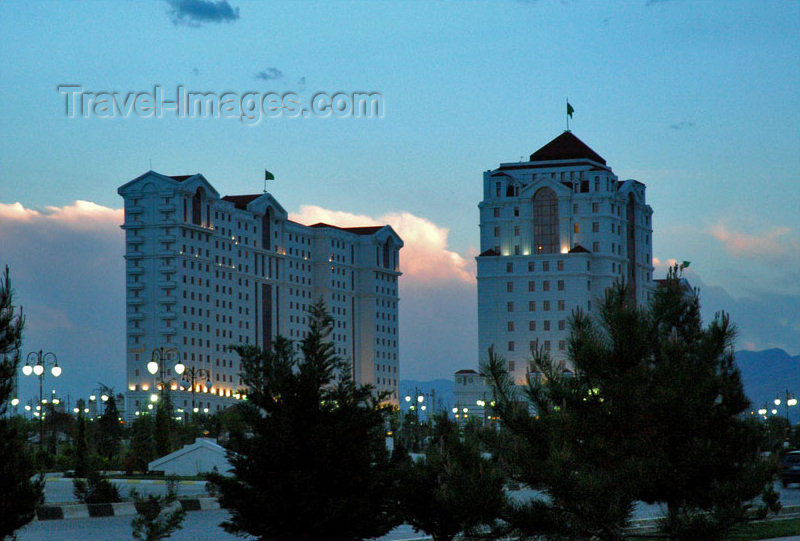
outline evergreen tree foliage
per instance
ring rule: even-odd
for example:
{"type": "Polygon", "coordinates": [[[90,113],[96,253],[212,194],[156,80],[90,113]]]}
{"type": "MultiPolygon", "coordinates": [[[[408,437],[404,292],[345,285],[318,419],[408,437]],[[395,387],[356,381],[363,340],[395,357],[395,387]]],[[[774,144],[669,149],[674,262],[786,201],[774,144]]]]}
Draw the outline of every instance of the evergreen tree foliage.
{"type": "Polygon", "coordinates": [[[148,415],[137,416],[132,424],[131,431],[131,448],[125,462],[126,471],[130,473],[134,471],[144,472],[148,471],[148,464],[156,458],[153,434],[153,421],[152,416],[148,415]]]}
{"type": "Polygon", "coordinates": [[[172,417],[172,405],[170,393],[166,392],[162,392],[161,397],[157,404],[155,417],[154,432],[154,439],[155,451],[158,457],[162,457],[172,452],[172,448],[171,437],[173,432],[174,424],[172,417]]]}
{"type": "Polygon", "coordinates": [[[491,526],[500,515],[505,501],[503,489],[504,479],[499,467],[489,459],[481,456],[478,439],[461,437],[457,426],[443,413],[435,417],[434,435],[425,456],[416,462],[409,462],[401,472],[399,483],[399,500],[403,519],[415,528],[431,535],[435,541],[449,541],[462,532],[470,533],[482,526],[491,526]]]}
{"type": "Polygon", "coordinates": [[[32,480],[35,470],[31,451],[20,432],[17,424],[7,416],[8,407],[14,387],[14,378],[17,372],[24,322],[21,312],[15,312],[8,266],[0,278],[0,428],[0,501],[0,540],[12,536],[16,530],[34,519],[36,507],[43,502],[43,479],[32,480]]]}
{"type": "Polygon", "coordinates": [[[90,470],[85,479],[77,478],[73,478],[73,494],[78,501],[88,504],[109,503],[115,503],[121,501],[118,488],[104,475],[95,470],[90,470]]]}
{"type": "Polygon", "coordinates": [[[734,331],[727,314],[720,314],[708,327],[701,326],[698,297],[684,290],[677,268],[670,271],[666,286],[659,289],[647,309],[636,307],[624,285],[610,288],[595,318],[576,310],[570,320],[569,358],[574,373],[553,362],[542,349],[531,353],[541,379],[530,381],[523,394],[512,385],[502,360],[491,354],[487,368],[497,389],[497,411],[512,437],[501,450],[513,479],[544,491],[545,497],[508,507],[506,518],[511,530],[522,535],[548,534],[569,538],[620,539],[636,500],[665,503],[669,510],[666,524],[668,533],[686,538],[719,539],[734,522],[745,519],[748,501],[760,494],[771,475],[769,466],[759,459],[758,431],[740,415],[749,407],[732,354],[734,331]]]}
{"type": "Polygon", "coordinates": [[[320,300],[309,308],[309,330],[300,343],[301,358],[296,355],[293,343],[279,336],[270,349],[263,351],[252,346],[238,347],[243,369],[243,380],[248,389],[248,400],[239,406],[248,432],[244,437],[231,437],[228,447],[235,477],[209,476],[219,487],[221,505],[231,513],[231,519],[222,525],[227,531],[240,535],[248,534],[264,540],[355,540],[384,536],[396,523],[393,495],[394,475],[384,439],[390,407],[380,405],[385,396],[374,396],[372,386],[356,384],[349,375],[348,367],[337,356],[329,339],[333,320],[320,300]]]}
{"type": "Polygon", "coordinates": [[[152,495],[142,496],[135,490],[131,490],[130,494],[135,504],[137,515],[131,522],[133,537],[140,541],[157,541],[170,537],[175,530],[182,529],[182,523],[185,517],[185,511],[178,502],[177,494],[174,487],[169,487],[166,495],[152,495]]]}
{"type": "Polygon", "coordinates": [[[74,448],[74,462],[73,466],[74,470],[74,476],[78,478],[82,478],[86,476],[89,470],[88,457],[88,443],[86,429],[86,421],[84,414],[85,404],[83,400],[78,400],[77,405],[78,411],[73,444],[74,448]]]}
{"type": "Polygon", "coordinates": [[[123,428],[119,420],[120,416],[113,390],[114,389],[105,389],[108,395],[108,399],[105,404],[105,410],[98,423],[99,427],[97,450],[99,454],[109,461],[117,455],[123,434],[123,428]]]}

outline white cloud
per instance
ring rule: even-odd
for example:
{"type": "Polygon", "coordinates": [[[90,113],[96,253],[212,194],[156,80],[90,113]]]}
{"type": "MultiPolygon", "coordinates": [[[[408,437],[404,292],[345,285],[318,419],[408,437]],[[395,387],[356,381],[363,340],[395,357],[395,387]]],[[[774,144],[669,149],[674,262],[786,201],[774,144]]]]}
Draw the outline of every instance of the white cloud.
{"type": "Polygon", "coordinates": [[[35,223],[51,223],[76,229],[94,229],[101,228],[110,224],[121,225],[124,218],[123,209],[115,209],[99,205],[90,201],[77,200],[70,205],[61,207],[47,206],[42,212],[26,208],[19,202],[8,204],[0,203],[0,220],[6,220],[16,222],[35,223]]]}
{"type": "Polygon", "coordinates": [[[335,211],[312,205],[303,205],[297,213],[290,214],[290,219],[309,225],[319,222],[327,223],[341,227],[350,227],[389,224],[405,242],[400,256],[401,268],[404,274],[404,281],[429,283],[455,281],[465,283],[475,283],[475,265],[472,257],[465,257],[448,248],[448,229],[437,225],[428,219],[404,211],[389,213],[375,218],[368,216],[339,211],[335,211]]]}

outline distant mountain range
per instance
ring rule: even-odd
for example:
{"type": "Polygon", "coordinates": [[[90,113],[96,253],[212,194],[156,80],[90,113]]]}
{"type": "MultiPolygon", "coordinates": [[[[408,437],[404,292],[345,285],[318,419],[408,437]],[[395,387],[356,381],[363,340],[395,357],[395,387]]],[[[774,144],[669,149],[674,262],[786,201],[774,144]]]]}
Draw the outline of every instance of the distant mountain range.
{"type": "MultiPolygon", "coordinates": [[[[800,356],[791,356],[780,348],[761,351],[737,351],[735,355],[737,364],[741,371],[745,392],[752,402],[754,411],[766,403],[769,410],[776,408],[773,401],[780,394],[781,404],[777,407],[779,415],[786,415],[786,392],[800,400],[800,356]]],[[[432,390],[439,410],[449,410],[455,402],[454,395],[454,380],[437,379],[432,381],[400,380],[400,400],[402,410],[407,410],[406,396],[414,397],[416,392],[425,395],[425,404],[430,404],[432,390]]],[[[794,424],[800,420],[800,404],[789,409],[790,418],[794,424]]]]}
{"type": "MultiPolygon", "coordinates": [[[[756,410],[766,403],[770,410],[776,407],[773,402],[776,396],[780,396],[781,404],[777,407],[779,415],[786,415],[786,408],[785,403],[787,390],[794,397],[800,399],[800,355],[794,357],[779,348],[760,351],[737,351],[735,355],[738,366],[741,372],[746,394],[753,401],[753,406],[756,410]]],[[[789,408],[791,422],[796,423],[800,417],[800,405],[789,408]]]]}

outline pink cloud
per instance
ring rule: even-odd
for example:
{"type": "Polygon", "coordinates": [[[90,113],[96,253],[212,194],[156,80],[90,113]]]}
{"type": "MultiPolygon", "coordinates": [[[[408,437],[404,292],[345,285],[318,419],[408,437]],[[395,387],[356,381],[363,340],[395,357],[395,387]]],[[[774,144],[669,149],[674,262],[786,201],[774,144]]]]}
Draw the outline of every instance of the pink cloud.
{"type": "Polygon", "coordinates": [[[386,224],[390,225],[404,241],[404,247],[401,252],[401,269],[404,273],[404,281],[419,282],[444,282],[453,280],[464,283],[474,283],[476,271],[473,258],[469,255],[465,257],[454,251],[447,249],[449,229],[437,225],[429,220],[405,211],[389,213],[377,218],[339,211],[334,211],[311,205],[302,205],[299,212],[290,214],[290,219],[309,225],[318,222],[324,222],[343,227],[386,224]]]}
{"type": "Polygon", "coordinates": [[[11,204],[0,203],[0,220],[7,220],[12,222],[35,223],[47,223],[56,224],[74,229],[94,229],[112,224],[119,225],[123,224],[124,214],[123,209],[114,209],[83,200],[77,200],[70,205],[60,207],[48,206],[42,211],[26,208],[19,201],[11,204]]]}
{"type": "Polygon", "coordinates": [[[727,251],[733,256],[757,256],[780,257],[787,255],[796,255],[800,249],[800,241],[796,238],[792,238],[790,228],[781,226],[775,227],[759,234],[752,234],[734,230],[721,222],[708,228],[708,233],[713,237],[723,243],[727,251]]]}

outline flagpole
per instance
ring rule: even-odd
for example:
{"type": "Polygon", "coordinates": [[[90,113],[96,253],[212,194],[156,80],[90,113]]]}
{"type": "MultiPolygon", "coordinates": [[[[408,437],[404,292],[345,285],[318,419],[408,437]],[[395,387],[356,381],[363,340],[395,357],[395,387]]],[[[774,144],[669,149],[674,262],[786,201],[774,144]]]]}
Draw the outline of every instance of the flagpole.
{"type": "MultiPolygon", "coordinates": [[[[567,112],[566,121],[566,131],[569,131],[569,113],[567,112]]],[[[567,111],[568,111],[569,107],[569,101],[567,96],[566,101],[567,107],[567,111]]]]}

